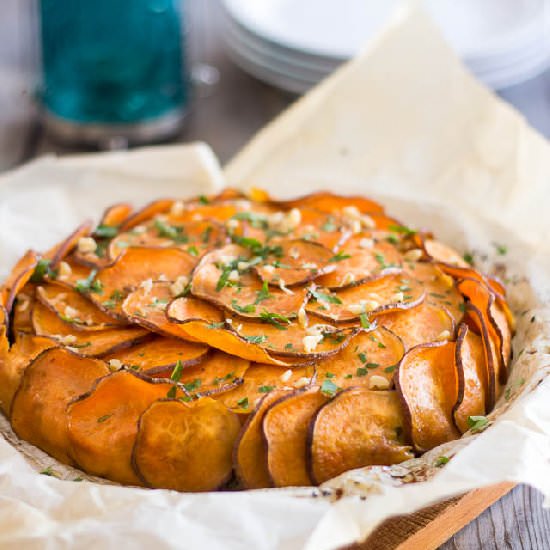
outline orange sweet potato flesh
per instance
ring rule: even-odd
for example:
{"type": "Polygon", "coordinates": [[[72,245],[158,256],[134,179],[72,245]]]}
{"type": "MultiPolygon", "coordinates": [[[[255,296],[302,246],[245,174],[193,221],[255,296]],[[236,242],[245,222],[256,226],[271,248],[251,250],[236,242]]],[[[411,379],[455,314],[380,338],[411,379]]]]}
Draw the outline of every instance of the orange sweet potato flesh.
{"type": "Polygon", "coordinates": [[[498,366],[499,358],[493,338],[490,336],[486,318],[481,311],[481,310],[471,303],[466,303],[466,321],[469,326],[474,327],[481,337],[485,359],[484,363],[486,368],[486,391],[485,396],[486,408],[486,412],[492,410],[494,406],[501,389],[497,383],[498,379],[498,366]]]}
{"type": "Polygon", "coordinates": [[[485,357],[481,337],[477,335],[465,324],[461,324],[459,328],[455,353],[455,360],[458,378],[458,399],[453,411],[454,422],[461,433],[465,433],[470,427],[468,423],[469,416],[475,416],[484,415],[487,411],[485,404],[485,395],[487,395],[487,372],[485,364],[485,357]]]}
{"type": "Polygon", "coordinates": [[[147,287],[140,287],[128,295],[122,304],[122,310],[127,319],[134,323],[154,332],[171,337],[186,338],[181,328],[167,318],[167,309],[173,297],[170,288],[170,283],[166,282],[154,282],[150,289],[147,287]]]}
{"type": "Polygon", "coordinates": [[[497,336],[497,348],[500,354],[501,369],[499,372],[499,380],[500,384],[506,384],[508,374],[512,351],[511,343],[512,333],[507,313],[500,300],[495,299],[489,309],[489,317],[494,330],[497,336]]]}
{"type": "Polygon", "coordinates": [[[274,487],[301,486],[308,486],[313,483],[309,475],[306,460],[306,448],[309,425],[319,408],[327,402],[328,398],[317,388],[307,390],[298,390],[289,396],[284,397],[270,405],[264,416],[262,423],[262,429],[267,448],[267,467],[274,487]]]}
{"type": "Polygon", "coordinates": [[[426,451],[440,444],[457,438],[459,434],[454,425],[452,411],[458,399],[458,379],[454,357],[455,351],[455,342],[431,343],[417,346],[406,353],[399,366],[396,376],[396,385],[404,405],[406,431],[415,448],[419,451],[426,451]]]}
{"type": "Polygon", "coordinates": [[[339,252],[340,257],[351,256],[333,263],[335,270],[316,279],[316,285],[332,289],[336,289],[359,284],[379,277],[383,275],[401,271],[402,256],[396,246],[388,242],[382,240],[365,247],[365,243],[372,242],[371,235],[367,233],[357,233],[344,243],[339,252]]]}
{"type": "Polygon", "coordinates": [[[19,437],[35,445],[62,462],[72,464],[68,440],[66,408],[71,400],[89,390],[96,380],[109,372],[104,362],[78,356],[64,349],[55,348],[41,352],[25,370],[21,382],[13,399],[10,416],[13,429],[19,437]]]}
{"type": "Polygon", "coordinates": [[[316,324],[311,322],[309,327],[310,331],[313,326],[319,327],[319,331],[324,337],[312,351],[305,348],[303,339],[310,333],[296,322],[277,322],[275,319],[272,323],[256,320],[240,319],[233,316],[231,325],[237,334],[250,341],[257,342],[259,346],[270,352],[277,353],[282,356],[297,357],[322,357],[333,355],[346,346],[349,339],[358,329],[348,328],[339,330],[335,327],[324,322],[316,324]]]}
{"type": "MultiPolygon", "coordinates": [[[[318,383],[322,383],[327,378],[339,388],[345,388],[353,386],[362,386],[369,387],[373,376],[381,377],[387,380],[387,386],[379,389],[387,389],[393,386],[393,378],[394,372],[405,351],[404,346],[400,338],[385,328],[378,328],[369,332],[362,331],[351,338],[347,346],[336,355],[320,362],[316,367],[318,383]]],[[[378,384],[382,383],[379,379],[378,384]]]]}
{"type": "Polygon", "coordinates": [[[301,239],[290,239],[277,242],[281,250],[274,259],[258,265],[255,269],[260,278],[272,285],[278,285],[283,284],[287,286],[302,284],[315,279],[324,274],[336,270],[336,263],[330,261],[334,255],[332,251],[321,244],[301,239]]]}
{"type": "Polygon", "coordinates": [[[67,409],[68,427],[71,455],[79,466],[88,473],[126,484],[141,484],[141,480],[136,474],[132,465],[132,450],[136,439],[139,417],[153,402],[166,396],[173,384],[167,383],[153,383],[129,371],[118,371],[100,379],[94,388],[73,402],[67,409]]]}
{"type": "Polygon", "coordinates": [[[315,369],[311,366],[297,367],[290,369],[284,367],[262,364],[252,364],[245,373],[243,383],[231,391],[222,393],[214,397],[222,402],[229,408],[241,414],[248,414],[253,411],[257,403],[270,391],[284,389],[294,389],[305,382],[309,383],[314,379],[315,369]]]}
{"type": "Polygon", "coordinates": [[[410,447],[404,445],[400,436],[403,432],[404,421],[398,396],[395,391],[371,391],[365,388],[350,388],[339,393],[331,400],[321,407],[310,422],[307,447],[307,456],[310,475],[314,484],[320,484],[349,470],[366,466],[396,464],[414,457],[410,447]]]}
{"type": "Polygon", "coordinates": [[[136,248],[128,248],[112,266],[105,267],[99,271],[95,279],[101,287],[101,292],[91,292],[90,297],[98,307],[102,308],[110,315],[124,319],[124,315],[121,307],[123,298],[138,287],[142,282],[149,279],[158,280],[162,275],[169,281],[174,281],[180,276],[189,276],[196,263],[196,258],[177,248],[136,248]]]}
{"type": "Polygon", "coordinates": [[[10,319],[11,330],[15,340],[17,340],[19,333],[33,333],[31,316],[35,301],[35,285],[29,282],[21,291],[17,293],[16,299],[12,308],[10,319]]]}
{"type": "Polygon", "coordinates": [[[125,322],[116,320],[99,310],[96,306],[80,293],[75,290],[52,284],[47,284],[36,289],[36,295],[38,300],[76,330],[89,331],[103,330],[115,327],[125,326],[125,322]]]}
{"type": "Polygon", "coordinates": [[[452,338],[455,330],[455,326],[454,321],[446,309],[426,303],[422,303],[416,307],[406,311],[381,315],[377,319],[378,324],[390,330],[398,336],[403,342],[407,349],[426,342],[432,342],[444,337],[448,333],[447,339],[452,338]]]}
{"type": "Polygon", "coordinates": [[[117,360],[136,371],[142,371],[150,375],[166,372],[170,373],[179,360],[186,369],[197,365],[205,360],[208,353],[209,347],[203,344],[188,342],[184,340],[159,336],[149,341],[103,356],[104,361],[117,360]]]}
{"type": "Polygon", "coordinates": [[[239,277],[240,286],[226,285],[220,288],[220,280],[224,271],[218,266],[225,257],[237,258],[238,257],[247,258],[247,251],[241,247],[233,245],[229,245],[205,255],[193,273],[191,285],[191,293],[197,297],[246,317],[258,318],[265,312],[281,315],[285,317],[294,317],[306,299],[306,288],[296,288],[292,295],[276,288],[270,288],[268,296],[262,298],[262,283],[256,275],[250,272],[242,273],[239,277]]]}
{"type": "Polygon", "coordinates": [[[323,212],[332,213],[348,206],[353,206],[363,213],[378,213],[382,214],[384,210],[383,206],[372,200],[359,196],[343,196],[334,194],[330,192],[323,191],[287,201],[280,201],[277,203],[288,208],[302,208],[304,207],[316,209],[323,212]]]}
{"type": "Polygon", "coordinates": [[[344,222],[340,215],[308,208],[301,208],[301,223],[295,229],[293,233],[296,238],[300,238],[307,239],[322,245],[335,252],[351,237],[352,233],[349,228],[345,226],[344,222]]]}
{"type": "Polygon", "coordinates": [[[451,277],[447,275],[436,265],[430,262],[418,262],[413,264],[407,264],[407,272],[413,277],[417,279],[424,290],[426,296],[425,302],[440,308],[444,308],[452,317],[457,326],[461,321],[464,313],[464,299],[451,277]]]}
{"type": "Polygon", "coordinates": [[[12,269],[0,288],[0,303],[7,313],[10,314],[15,298],[18,293],[30,279],[38,262],[39,258],[35,251],[29,250],[25,254],[12,269]]]}
{"type": "Polygon", "coordinates": [[[306,311],[336,322],[356,320],[360,319],[360,312],[350,310],[348,306],[354,306],[360,304],[362,300],[377,302],[368,311],[369,317],[393,311],[402,311],[416,306],[424,301],[425,293],[421,285],[412,279],[397,274],[387,276],[352,287],[335,292],[320,288],[314,291],[322,298],[315,301],[309,301],[306,307],[306,311]]]}
{"type": "Polygon", "coordinates": [[[76,262],[72,255],[69,257],[64,259],[71,271],[68,275],[59,275],[52,279],[46,276],[45,278],[51,285],[58,285],[65,288],[75,289],[80,281],[84,281],[90,276],[93,271],[92,267],[76,262]]]}
{"type": "Polygon", "coordinates": [[[155,216],[167,212],[174,202],[172,199],[160,199],[148,204],[130,216],[121,224],[120,229],[122,231],[126,231],[135,227],[155,216]]]}
{"type": "Polygon", "coordinates": [[[133,452],[133,460],[136,472],[147,486],[181,491],[198,492],[215,490],[228,481],[232,472],[232,450],[240,428],[239,418],[220,403],[209,398],[203,398],[188,404],[173,400],[155,402],[140,416],[138,433],[133,452]]]}
{"type": "Polygon", "coordinates": [[[36,335],[48,337],[58,342],[64,342],[68,346],[74,349],[79,355],[88,356],[100,356],[138,343],[151,336],[148,331],[139,327],[132,327],[94,331],[77,331],[69,324],[64,322],[54,313],[38,301],[33,308],[32,321],[36,335]]]}
{"type": "Polygon", "coordinates": [[[133,210],[132,204],[127,203],[117,203],[107,208],[104,212],[100,222],[100,225],[115,227],[119,226],[129,217],[133,210]]]}
{"type": "Polygon", "coordinates": [[[7,347],[7,342],[2,335],[3,326],[0,329],[0,337],[3,348],[0,354],[0,407],[6,416],[9,416],[13,397],[19,385],[25,369],[37,356],[45,350],[58,346],[55,342],[48,338],[32,335],[34,334],[21,333],[8,352],[7,347]]]}
{"type": "Polygon", "coordinates": [[[177,323],[184,323],[192,321],[203,321],[207,323],[215,324],[224,321],[225,317],[220,309],[205,301],[191,296],[185,296],[173,300],[167,308],[166,315],[170,321],[177,323]]]}
{"type": "Polygon", "coordinates": [[[233,457],[234,469],[241,485],[247,489],[258,489],[271,487],[272,481],[267,468],[267,460],[265,442],[263,437],[262,422],[266,411],[270,405],[283,396],[289,394],[293,390],[273,390],[265,395],[259,402],[254,412],[247,420],[241,431],[240,435],[235,444],[233,457]]]}

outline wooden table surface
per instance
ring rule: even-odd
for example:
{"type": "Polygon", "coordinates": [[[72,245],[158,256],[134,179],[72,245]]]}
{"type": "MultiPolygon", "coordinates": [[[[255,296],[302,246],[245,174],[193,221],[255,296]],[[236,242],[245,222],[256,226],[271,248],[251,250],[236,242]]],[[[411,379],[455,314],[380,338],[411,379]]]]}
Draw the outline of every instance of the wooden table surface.
{"type": "MultiPolygon", "coordinates": [[[[211,64],[220,71],[220,80],[216,86],[197,94],[185,129],[180,136],[180,141],[201,140],[209,143],[223,163],[232,157],[253,134],[290,104],[293,98],[258,81],[238,69],[227,56],[218,31],[220,23],[216,0],[188,0],[189,44],[191,61],[211,64]]],[[[29,0],[3,0],[3,15],[0,19],[0,77],[3,81],[0,87],[0,170],[4,170],[42,154],[53,153],[65,154],[78,151],[55,143],[44,132],[28,94],[22,91],[31,77],[27,73],[35,64],[35,59],[25,48],[32,36],[28,20],[29,0]],[[6,36],[12,37],[10,46],[5,45],[6,36]],[[13,66],[22,68],[18,76],[13,66]]],[[[542,508],[542,495],[535,490],[524,485],[518,486],[442,546],[444,550],[550,549],[550,512],[542,508]]],[[[550,72],[528,82],[500,92],[501,96],[519,108],[536,128],[550,138],[550,72]]]]}

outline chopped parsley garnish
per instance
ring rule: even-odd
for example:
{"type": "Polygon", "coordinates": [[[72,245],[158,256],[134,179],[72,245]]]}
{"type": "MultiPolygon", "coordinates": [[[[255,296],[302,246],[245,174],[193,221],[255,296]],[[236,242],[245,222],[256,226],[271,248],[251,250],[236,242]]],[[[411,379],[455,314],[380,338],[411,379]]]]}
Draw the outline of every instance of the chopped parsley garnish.
{"type": "Polygon", "coordinates": [[[356,371],[356,376],[360,377],[365,376],[368,374],[368,369],[365,367],[358,367],[356,371]]]}
{"type": "Polygon", "coordinates": [[[57,275],[56,271],[50,269],[51,259],[41,259],[38,261],[30,280],[30,282],[37,283],[43,282],[45,276],[48,276],[50,278],[55,279],[57,275]]]}
{"type": "Polygon", "coordinates": [[[472,254],[468,252],[465,252],[463,255],[463,259],[469,264],[473,266],[474,264],[474,258],[472,254]]]}
{"type": "Polygon", "coordinates": [[[334,222],[334,218],[330,215],[321,227],[321,231],[331,232],[335,231],[337,227],[336,226],[334,222]]]}
{"type": "Polygon", "coordinates": [[[436,459],[435,464],[434,462],[435,467],[441,467],[449,462],[451,460],[446,456],[441,456],[436,459]]]}
{"type": "Polygon", "coordinates": [[[244,409],[248,409],[249,405],[249,401],[248,397],[244,397],[237,401],[237,404],[240,408],[244,409]]]}
{"type": "Polygon", "coordinates": [[[187,248],[187,252],[191,255],[195,257],[196,257],[199,255],[199,251],[197,247],[193,245],[192,245],[187,248]]]}
{"type": "Polygon", "coordinates": [[[271,324],[280,330],[287,330],[285,324],[289,324],[290,322],[289,318],[279,314],[270,312],[266,310],[260,313],[260,318],[265,321],[271,324]]]}
{"type": "Polygon", "coordinates": [[[481,431],[487,427],[489,420],[484,416],[468,416],[468,425],[472,433],[475,433],[481,431]]]}
{"type": "Polygon", "coordinates": [[[85,279],[78,280],[75,286],[76,290],[81,293],[87,293],[91,292],[101,294],[103,291],[102,283],[98,280],[94,280],[97,273],[95,269],[90,272],[89,276],[85,279]]]}
{"type": "Polygon", "coordinates": [[[385,257],[381,254],[380,253],[376,253],[374,256],[377,262],[379,263],[380,267],[384,268],[387,267],[386,260],[385,262],[385,257]]]}
{"type": "Polygon", "coordinates": [[[205,228],[201,235],[201,239],[202,243],[206,244],[209,242],[211,234],[213,230],[213,226],[209,226],[205,228]]]}
{"type": "Polygon", "coordinates": [[[263,385],[258,388],[258,392],[263,393],[268,393],[275,389],[275,386],[263,385]]]}
{"type": "Polygon", "coordinates": [[[326,395],[330,397],[334,396],[336,394],[339,389],[340,388],[329,379],[325,379],[322,384],[321,387],[321,392],[326,395]]]}
{"type": "Polygon", "coordinates": [[[186,236],[182,227],[172,226],[159,219],[155,219],[154,224],[157,231],[158,236],[163,238],[167,238],[172,240],[178,243],[187,243],[188,239],[187,234],[186,236]]]}
{"type": "Polygon", "coordinates": [[[358,356],[361,361],[361,362],[366,363],[367,361],[367,357],[365,353],[361,352],[357,354],[359,355],[358,356]]]}
{"type": "Polygon", "coordinates": [[[98,423],[102,423],[109,419],[109,418],[113,416],[113,413],[109,413],[111,414],[106,414],[98,418],[97,421],[98,423]]]}
{"type": "Polygon", "coordinates": [[[331,372],[326,372],[325,375],[326,378],[334,378],[335,376],[335,374],[331,372]]]}
{"type": "Polygon", "coordinates": [[[249,304],[244,306],[240,306],[238,303],[236,299],[233,299],[231,304],[233,309],[238,312],[243,313],[254,313],[256,309],[255,305],[253,304],[249,304]]]}
{"type": "Polygon", "coordinates": [[[268,282],[264,280],[262,286],[261,290],[257,291],[257,294],[255,302],[256,305],[265,300],[270,298],[271,296],[269,289],[268,282]]]}
{"type": "Polygon", "coordinates": [[[396,369],[397,365],[392,365],[385,368],[384,367],[384,372],[389,373],[393,372],[396,369]]]}
{"type": "Polygon", "coordinates": [[[177,391],[177,387],[178,386],[174,385],[167,391],[166,397],[172,399],[173,399],[176,397],[177,391]]]}
{"type": "Polygon", "coordinates": [[[177,360],[175,365],[170,376],[170,379],[175,382],[179,382],[181,378],[183,371],[183,364],[181,360],[177,360]]]}
{"type": "Polygon", "coordinates": [[[361,313],[359,317],[360,319],[360,323],[362,328],[367,329],[369,329],[371,325],[370,321],[369,321],[366,313],[361,313]]]}
{"type": "Polygon", "coordinates": [[[255,228],[262,229],[268,229],[268,224],[267,217],[261,214],[250,212],[239,212],[232,216],[232,219],[247,221],[255,228]]]}
{"type": "Polygon", "coordinates": [[[458,304],[458,308],[463,314],[465,311],[465,304],[466,303],[462,302],[458,304]]]}
{"type": "Polygon", "coordinates": [[[393,232],[408,235],[413,235],[417,233],[417,231],[410,228],[406,226],[400,225],[389,225],[388,229],[393,232]]]}
{"type": "Polygon", "coordinates": [[[225,325],[225,324],[223,321],[218,323],[211,323],[206,326],[206,328],[211,329],[220,329],[224,327],[225,325]]]}
{"type": "Polygon", "coordinates": [[[346,259],[352,258],[350,257],[352,256],[341,251],[335,255],[331,257],[328,261],[331,263],[342,261],[346,259]]]}
{"type": "Polygon", "coordinates": [[[109,239],[115,237],[118,233],[118,226],[112,226],[100,224],[97,227],[94,232],[95,236],[102,238],[107,238],[109,239]]]}
{"type": "Polygon", "coordinates": [[[390,243],[395,245],[399,243],[399,240],[397,236],[392,234],[386,238],[386,241],[390,243]]]}
{"type": "Polygon", "coordinates": [[[341,299],[336,296],[318,291],[312,288],[310,288],[310,292],[314,298],[318,301],[322,301],[333,304],[342,304],[342,303],[341,299]]]}
{"type": "Polygon", "coordinates": [[[508,251],[508,250],[507,246],[500,244],[496,243],[492,243],[495,248],[497,254],[501,256],[506,255],[508,251]]]}
{"type": "Polygon", "coordinates": [[[57,474],[53,471],[51,466],[48,466],[48,467],[41,471],[40,470],[40,474],[48,476],[57,477],[57,474]]]}
{"type": "Polygon", "coordinates": [[[198,198],[200,204],[205,205],[209,204],[210,201],[208,199],[205,195],[200,195],[198,198]]]}
{"type": "Polygon", "coordinates": [[[266,342],[268,338],[264,335],[252,335],[250,336],[245,336],[244,339],[248,342],[254,344],[260,344],[266,342]]]}
{"type": "Polygon", "coordinates": [[[217,282],[216,287],[216,291],[221,291],[224,287],[229,285],[229,276],[232,271],[236,268],[237,261],[234,261],[219,267],[222,272],[217,282]]]}
{"type": "Polygon", "coordinates": [[[293,343],[290,342],[285,345],[285,349],[292,350],[294,347],[293,343]]]}
{"type": "Polygon", "coordinates": [[[349,373],[345,375],[344,378],[345,379],[350,379],[354,376],[350,373],[349,373]]]}
{"type": "Polygon", "coordinates": [[[187,391],[193,391],[201,387],[201,379],[197,378],[192,381],[193,382],[184,383],[183,386],[187,391]]]}

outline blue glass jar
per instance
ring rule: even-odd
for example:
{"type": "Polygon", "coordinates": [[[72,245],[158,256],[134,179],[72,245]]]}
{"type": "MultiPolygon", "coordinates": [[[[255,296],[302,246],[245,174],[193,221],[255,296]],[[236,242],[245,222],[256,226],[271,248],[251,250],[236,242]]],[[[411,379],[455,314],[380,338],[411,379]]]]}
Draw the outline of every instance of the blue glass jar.
{"type": "Polygon", "coordinates": [[[142,143],[168,139],[180,130],[188,106],[189,90],[183,50],[183,22],[181,0],[41,0],[41,33],[43,72],[43,83],[41,98],[46,126],[55,136],[69,140],[107,146],[115,142],[142,143]]]}

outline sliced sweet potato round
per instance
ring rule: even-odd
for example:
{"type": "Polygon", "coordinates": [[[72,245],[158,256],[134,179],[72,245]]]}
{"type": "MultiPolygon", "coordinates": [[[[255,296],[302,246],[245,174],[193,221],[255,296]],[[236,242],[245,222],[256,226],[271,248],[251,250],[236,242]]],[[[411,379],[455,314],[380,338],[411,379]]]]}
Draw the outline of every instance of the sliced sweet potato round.
{"type": "Polygon", "coordinates": [[[435,239],[426,239],[423,243],[424,250],[429,257],[435,261],[442,262],[457,266],[463,268],[469,268],[468,264],[458,252],[451,247],[435,239]]]}
{"type": "Polygon", "coordinates": [[[32,322],[32,311],[36,300],[35,295],[35,285],[29,282],[21,291],[17,293],[16,298],[12,307],[11,315],[9,321],[9,328],[11,328],[11,334],[16,341],[19,333],[33,333],[32,322]]]}
{"type": "Polygon", "coordinates": [[[28,250],[12,269],[0,288],[0,303],[9,316],[16,296],[19,292],[31,278],[38,263],[39,257],[35,251],[28,250]]]}
{"type": "Polygon", "coordinates": [[[133,451],[133,461],[135,469],[144,484],[151,487],[196,492],[215,490],[228,481],[232,472],[232,449],[240,428],[238,417],[219,402],[208,398],[203,398],[189,404],[174,400],[162,400],[154,403],[140,416],[138,432],[133,451]]]}
{"type": "MultiPolygon", "coordinates": [[[[507,367],[509,355],[506,358],[502,349],[503,339],[500,327],[504,330],[507,323],[504,314],[495,304],[495,296],[487,287],[483,282],[473,279],[463,279],[457,283],[458,290],[478,309],[482,316],[491,342],[491,353],[494,357],[494,363],[497,380],[501,384],[506,382],[507,376],[507,367]],[[496,318],[498,318],[500,325],[497,323],[496,318]]],[[[497,394],[500,392],[497,384],[497,394]]],[[[505,350],[509,353],[510,349],[505,350]]]]}
{"type": "MultiPolygon", "coordinates": [[[[233,389],[232,383],[243,378],[250,365],[250,361],[234,356],[230,355],[218,350],[213,350],[201,361],[192,365],[182,365],[182,370],[177,374],[178,380],[188,392],[201,395],[209,395],[214,392],[227,391],[233,389]]],[[[170,371],[165,372],[166,377],[171,375],[170,371]]]]}
{"type": "Polygon", "coordinates": [[[190,276],[196,262],[196,258],[177,248],[136,248],[128,248],[112,266],[101,269],[94,280],[95,286],[89,294],[91,300],[110,315],[120,318],[125,318],[121,307],[123,299],[145,281],[164,279],[174,281],[181,276],[190,276]]]}
{"type": "Polygon", "coordinates": [[[464,314],[464,298],[457,288],[453,278],[441,271],[437,265],[430,262],[419,262],[415,263],[408,263],[406,270],[410,276],[418,281],[422,286],[426,294],[425,303],[443,308],[450,314],[457,325],[461,322],[464,314]]]}
{"type": "Polygon", "coordinates": [[[425,293],[421,285],[417,282],[400,274],[394,274],[364,283],[358,286],[346,288],[336,292],[332,292],[326,289],[320,288],[310,290],[314,299],[307,303],[306,310],[323,318],[338,322],[359,320],[363,314],[370,317],[390,312],[406,310],[416,306],[424,301],[425,293]]]}
{"type": "Polygon", "coordinates": [[[446,309],[424,302],[416,307],[405,311],[386,314],[377,317],[378,324],[390,330],[400,338],[408,349],[423,343],[452,339],[455,332],[455,324],[453,319],[446,309]]]}
{"type": "Polygon", "coordinates": [[[415,448],[419,451],[425,451],[445,442],[456,439],[459,435],[454,425],[452,412],[458,400],[458,379],[454,357],[456,347],[454,342],[423,344],[410,349],[405,355],[399,365],[396,375],[396,385],[404,406],[406,431],[415,448]]]}
{"type": "Polygon", "coordinates": [[[466,303],[466,321],[469,327],[475,327],[475,329],[480,335],[482,340],[485,359],[484,363],[486,368],[486,391],[485,395],[486,413],[493,409],[497,399],[501,392],[501,389],[498,383],[498,372],[499,356],[493,339],[490,335],[486,317],[479,308],[472,303],[466,303]]]}
{"type": "Polygon", "coordinates": [[[104,226],[119,227],[130,215],[133,211],[133,206],[128,203],[118,203],[108,207],[104,212],[101,218],[99,225],[104,226]]]}
{"type": "Polygon", "coordinates": [[[55,313],[64,321],[76,330],[89,331],[105,330],[111,328],[125,326],[126,323],[114,319],[100,310],[80,293],[72,289],[63,287],[58,285],[49,284],[36,288],[36,295],[38,299],[42,304],[55,313]]]}
{"type": "Polygon", "coordinates": [[[349,470],[374,465],[386,465],[399,463],[414,457],[410,447],[403,444],[402,438],[404,421],[399,398],[395,391],[371,391],[366,388],[350,388],[339,393],[320,408],[310,422],[306,454],[310,476],[314,484],[320,484],[349,470]]]}
{"type": "Polygon", "coordinates": [[[318,243],[335,252],[351,237],[352,233],[339,214],[317,210],[309,208],[300,208],[300,214],[301,220],[299,225],[293,230],[293,236],[297,238],[307,239],[307,240],[318,243]]]}
{"type": "Polygon", "coordinates": [[[271,488],[272,481],[267,468],[267,460],[265,442],[263,437],[262,422],[266,411],[270,405],[280,398],[292,392],[292,390],[272,390],[261,398],[252,415],[247,419],[235,444],[233,458],[234,469],[241,485],[247,489],[271,488]]]}
{"type": "Polygon", "coordinates": [[[296,312],[300,309],[306,299],[306,290],[302,288],[297,288],[289,294],[280,289],[266,289],[258,277],[250,271],[248,266],[239,272],[239,264],[249,264],[250,257],[244,248],[234,245],[229,245],[221,249],[215,250],[204,256],[194,271],[191,284],[191,293],[197,297],[224,308],[244,317],[259,318],[268,314],[273,314],[291,318],[296,316],[296,312]]]}
{"type": "Polygon", "coordinates": [[[339,388],[345,388],[353,386],[362,386],[373,389],[388,389],[393,387],[393,378],[394,372],[405,351],[403,341],[387,328],[377,328],[369,332],[363,331],[353,336],[346,347],[336,355],[320,362],[316,367],[318,384],[328,379],[339,388]]]}
{"type": "Polygon", "coordinates": [[[316,285],[332,289],[336,289],[354,286],[390,273],[396,273],[401,272],[402,256],[396,246],[384,240],[374,240],[369,233],[358,233],[349,238],[340,249],[337,255],[333,256],[332,260],[335,266],[335,270],[316,279],[316,285]]]}
{"type": "Polygon", "coordinates": [[[458,378],[458,399],[453,411],[453,415],[455,423],[460,432],[464,433],[470,429],[468,422],[469,416],[482,416],[487,412],[485,397],[487,393],[487,370],[485,364],[485,356],[481,337],[477,335],[464,323],[459,326],[455,352],[455,360],[458,378]]]}
{"type": "MultiPolygon", "coordinates": [[[[142,484],[132,467],[132,451],[136,437],[139,417],[153,402],[165,397],[174,386],[170,383],[154,383],[132,372],[121,370],[101,378],[92,390],[78,398],[67,408],[68,427],[71,455],[79,466],[88,473],[126,484],[142,484]]],[[[181,393],[177,392],[175,397],[182,397],[181,393]]]]}
{"type": "Polygon", "coordinates": [[[281,321],[276,318],[266,321],[242,319],[233,316],[231,320],[231,326],[236,333],[248,342],[256,344],[270,352],[278,353],[280,356],[299,357],[313,356],[318,358],[336,354],[341,349],[346,346],[349,339],[357,330],[352,328],[339,329],[332,325],[322,322],[315,325],[311,324],[307,329],[296,322],[281,321]],[[314,335],[319,335],[316,341],[314,335]]]}
{"type": "Polygon", "coordinates": [[[123,365],[138,371],[142,371],[150,375],[166,372],[170,373],[178,361],[186,370],[197,365],[206,359],[210,347],[204,344],[188,342],[181,339],[161,337],[159,336],[149,341],[103,356],[103,361],[119,361],[123,365]]]}
{"type": "Polygon", "coordinates": [[[308,486],[313,483],[309,475],[306,460],[306,447],[309,425],[319,408],[327,402],[328,398],[317,387],[307,390],[298,390],[290,395],[283,397],[271,404],[265,413],[262,422],[262,429],[267,448],[267,468],[274,487],[299,486],[308,486]]]}
{"type": "Polygon", "coordinates": [[[311,385],[315,378],[315,369],[311,366],[291,368],[262,364],[252,364],[245,373],[243,384],[228,392],[215,396],[229,408],[240,414],[250,414],[261,399],[268,393],[275,390],[284,389],[291,390],[311,385]]]}
{"type": "Polygon", "coordinates": [[[499,380],[500,384],[506,384],[509,371],[509,364],[511,359],[512,349],[511,345],[512,333],[505,308],[502,305],[501,301],[495,298],[489,309],[489,318],[498,339],[497,346],[500,356],[501,369],[499,371],[499,380]]]}
{"type": "Polygon", "coordinates": [[[220,309],[205,301],[191,296],[175,298],[169,305],[166,312],[168,319],[173,322],[182,323],[193,321],[203,321],[209,323],[218,323],[223,322],[225,317],[220,309]]]}
{"type": "Polygon", "coordinates": [[[71,400],[89,390],[96,380],[109,372],[104,362],[78,356],[65,349],[55,348],[41,352],[25,370],[20,384],[14,396],[10,414],[12,427],[19,437],[35,445],[62,462],[72,464],[68,440],[66,408],[71,400]]]}
{"type": "Polygon", "coordinates": [[[136,344],[150,337],[150,333],[140,327],[132,327],[94,331],[75,331],[71,325],[65,322],[41,303],[37,302],[33,308],[32,319],[32,324],[37,335],[47,337],[70,348],[82,356],[101,356],[136,344]]]}
{"type": "Polygon", "coordinates": [[[175,201],[172,199],[159,199],[148,204],[130,216],[120,225],[121,232],[126,231],[142,224],[157,215],[168,212],[175,201]]]}
{"type": "Polygon", "coordinates": [[[58,285],[66,288],[70,288],[75,290],[85,292],[89,290],[89,286],[98,272],[96,268],[76,262],[71,255],[63,260],[66,265],[67,269],[64,273],[58,272],[56,276],[51,277],[48,273],[44,278],[49,284],[58,285]]]}
{"type": "Polygon", "coordinates": [[[277,253],[269,260],[255,266],[256,271],[261,280],[273,285],[291,286],[308,282],[315,279],[324,274],[332,272],[336,269],[336,263],[331,261],[334,256],[333,252],[321,244],[301,239],[279,240],[276,245],[277,253]]]}
{"type": "Polygon", "coordinates": [[[90,234],[92,226],[92,221],[86,221],[75,230],[68,237],[44,254],[44,258],[50,260],[50,269],[56,269],[61,261],[65,259],[76,247],[79,241],[82,237],[86,237],[90,234]]]}
{"type": "Polygon", "coordinates": [[[32,335],[34,334],[21,333],[8,352],[7,347],[7,343],[2,334],[5,329],[0,326],[0,342],[3,348],[0,354],[0,407],[6,416],[9,416],[13,397],[19,385],[25,369],[38,355],[47,349],[52,348],[57,346],[56,342],[48,338],[32,335]]]}
{"type": "Polygon", "coordinates": [[[304,208],[302,207],[312,208],[323,212],[332,213],[349,206],[353,206],[363,213],[384,213],[384,207],[375,201],[359,196],[347,196],[337,195],[327,191],[323,191],[314,193],[295,199],[284,201],[277,201],[276,204],[288,209],[293,208],[304,208]]]}

